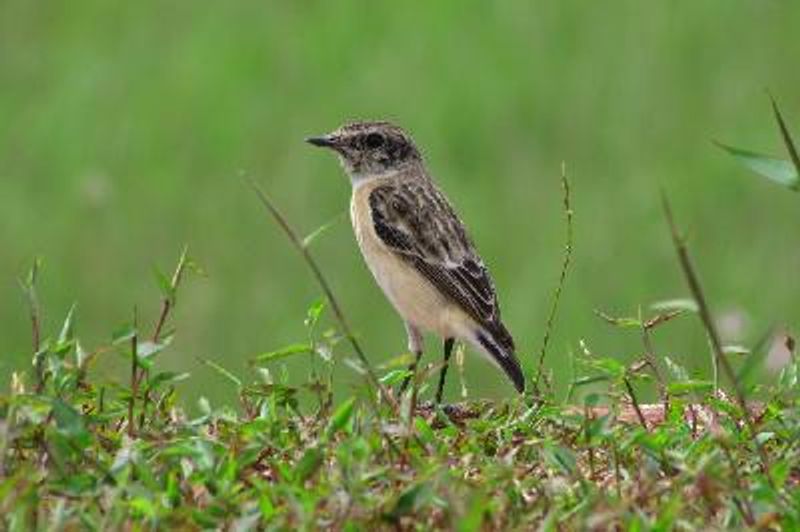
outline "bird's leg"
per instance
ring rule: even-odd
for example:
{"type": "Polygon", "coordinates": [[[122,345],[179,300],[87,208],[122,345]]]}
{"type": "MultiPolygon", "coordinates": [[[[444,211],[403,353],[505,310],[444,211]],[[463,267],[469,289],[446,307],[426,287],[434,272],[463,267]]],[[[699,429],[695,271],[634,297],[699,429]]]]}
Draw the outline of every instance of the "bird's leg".
{"type": "Polygon", "coordinates": [[[401,385],[400,390],[401,395],[405,392],[412,378],[416,378],[416,370],[423,351],[423,338],[421,332],[415,327],[409,323],[405,323],[408,339],[408,350],[415,355],[415,359],[409,366],[408,370],[411,375],[406,376],[401,385]]]}
{"type": "Polygon", "coordinates": [[[449,366],[449,362],[454,344],[454,338],[446,338],[444,341],[444,364],[440,371],[440,375],[436,398],[436,404],[440,404],[442,399],[443,391],[446,378],[446,374],[449,366]]]}

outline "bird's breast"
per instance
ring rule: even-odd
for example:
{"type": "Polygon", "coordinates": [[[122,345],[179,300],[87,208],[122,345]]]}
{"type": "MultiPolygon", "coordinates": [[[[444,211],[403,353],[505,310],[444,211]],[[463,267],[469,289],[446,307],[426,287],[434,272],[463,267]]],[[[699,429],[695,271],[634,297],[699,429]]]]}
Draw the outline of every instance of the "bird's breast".
{"type": "Polygon", "coordinates": [[[375,231],[368,197],[376,184],[365,183],[354,188],[351,203],[351,217],[356,238],[365,261],[377,283],[403,319],[420,328],[445,336],[451,335],[454,316],[459,311],[409,263],[405,261],[383,243],[375,231]]]}

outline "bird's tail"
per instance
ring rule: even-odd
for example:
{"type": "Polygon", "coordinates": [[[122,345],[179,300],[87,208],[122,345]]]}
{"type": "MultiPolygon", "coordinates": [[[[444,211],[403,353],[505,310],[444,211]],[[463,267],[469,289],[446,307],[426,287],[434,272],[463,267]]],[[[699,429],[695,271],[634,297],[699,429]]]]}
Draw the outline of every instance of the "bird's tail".
{"type": "Polygon", "coordinates": [[[525,388],[525,378],[520,364],[515,354],[515,350],[513,338],[503,324],[498,322],[489,328],[485,327],[476,331],[476,340],[479,345],[494,361],[506,374],[512,382],[519,393],[523,393],[525,388]]]}

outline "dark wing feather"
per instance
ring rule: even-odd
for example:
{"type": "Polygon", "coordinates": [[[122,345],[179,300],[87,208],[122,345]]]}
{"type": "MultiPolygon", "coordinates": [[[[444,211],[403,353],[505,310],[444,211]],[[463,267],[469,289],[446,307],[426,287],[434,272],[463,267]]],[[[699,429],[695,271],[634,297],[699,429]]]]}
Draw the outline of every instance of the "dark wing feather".
{"type": "Polygon", "coordinates": [[[370,194],[369,201],[374,228],[380,239],[404,260],[411,264],[430,282],[490,333],[496,342],[505,350],[514,351],[513,339],[502,323],[497,298],[492,280],[459,219],[440,191],[429,180],[421,182],[387,184],[376,187],[370,194]]]}

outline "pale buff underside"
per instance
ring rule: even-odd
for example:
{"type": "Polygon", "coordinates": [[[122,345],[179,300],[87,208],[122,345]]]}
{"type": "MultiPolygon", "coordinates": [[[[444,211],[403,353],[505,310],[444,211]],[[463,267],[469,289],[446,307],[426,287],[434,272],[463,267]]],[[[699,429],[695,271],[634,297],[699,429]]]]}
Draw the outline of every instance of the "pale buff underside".
{"type": "Polygon", "coordinates": [[[468,342],[483,351],[474,338],[474,332],[477,328],[475,322],[462,310],[443,295],[429,282],[409,264],[403,261],[382,242],[375,231],[369,204],[369,196],[373,189],[394,177],[366,179],[354,186],[351,201],[351,217],[356,238],[364,258],[376,281],[399,314],[406,322],[423,331],[434,333],[444,338],[454,337],[468,342]]]}

